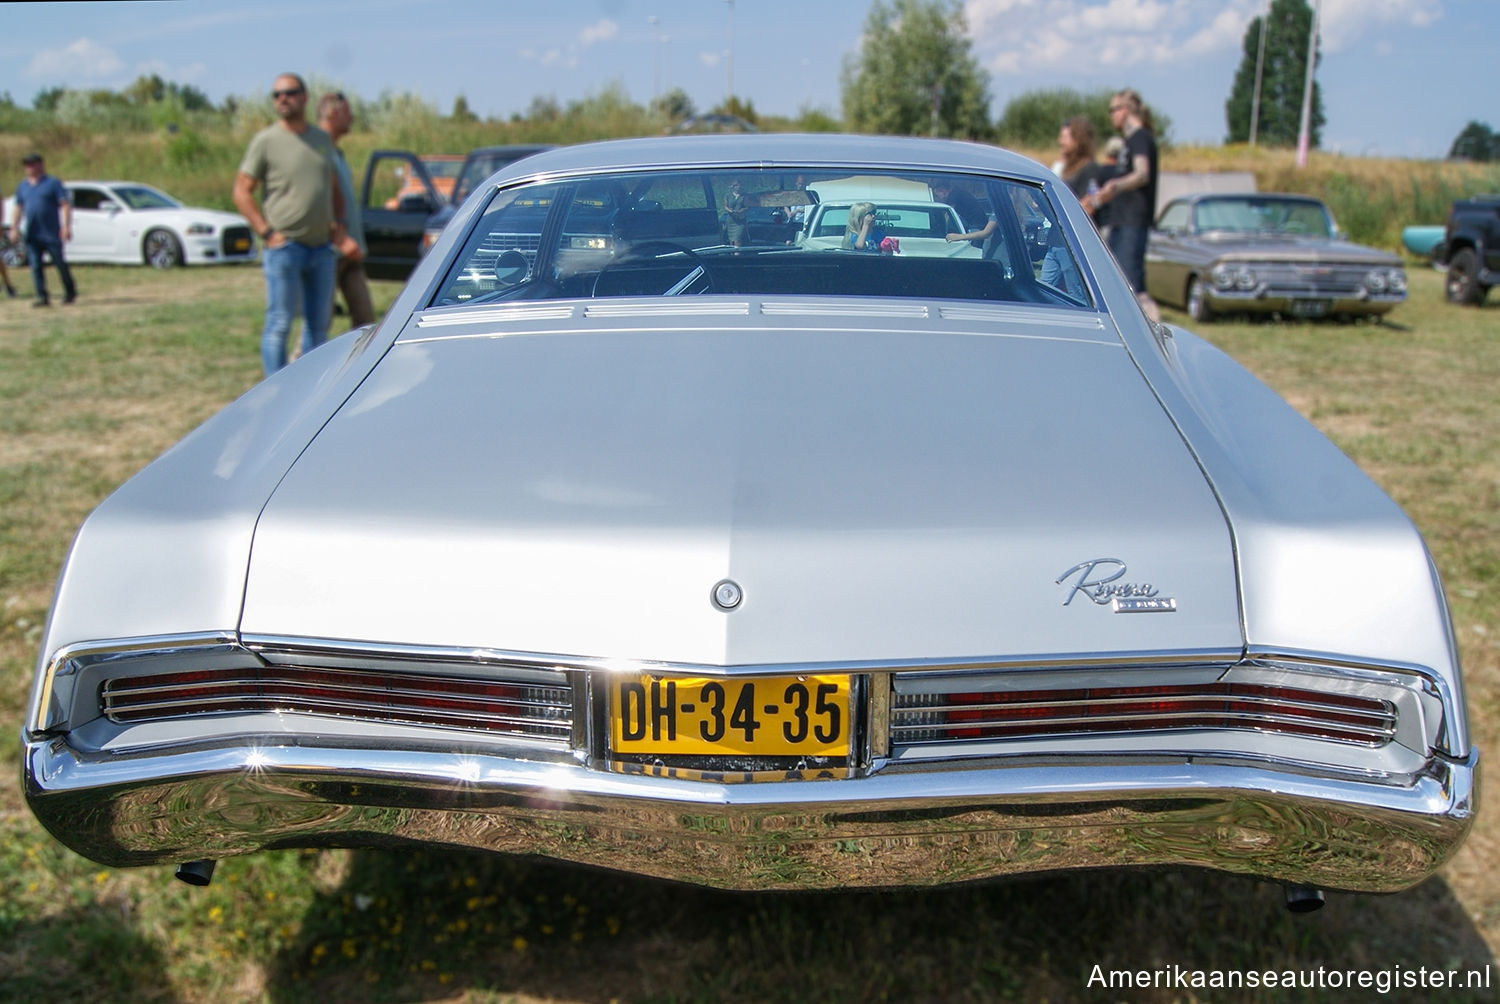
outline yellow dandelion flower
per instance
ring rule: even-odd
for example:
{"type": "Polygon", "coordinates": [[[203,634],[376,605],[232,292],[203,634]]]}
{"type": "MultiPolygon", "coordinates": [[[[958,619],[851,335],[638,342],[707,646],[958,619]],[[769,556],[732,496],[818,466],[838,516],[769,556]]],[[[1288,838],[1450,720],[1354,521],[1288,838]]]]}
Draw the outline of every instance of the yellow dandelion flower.
{"type": "Polygon", "coordinates": [[[452,974],[448,972],[441,972],[438,977],[440,983],[446,984],[452,981],[452,974]]]}
{"type": "Polygon", "coordinates": [[[434,971],[437,967],[435,961],[428,959],[423,959],[420,964],[423,971],[434,971]]]}
{"type": "Polygon", "coordinates": [[[584,937],[583,932],[578,930],[574,930],[571,935],[571,940],[575,943],[581,943],[584,937]]]}
{"type": "Polygon", "coordinates": [[[222,922],[223,912],[222,906],[214,906],[209,910],[208,915],[210,920],[216,923],[222,922]]]}
{"type": "Polygon", "coordinates": [[[351,938],[347,938],[342,940],[341,951],[344,956],[351,959],[357,956],[356,940],[351,938]]]}
{"type": "Polygon", "coordinates": [[[554,929],[552,925],[548,924],[543,924],[540,929],[542,934],[546,935],[550,935],[554,933],[554,929]]]}
{"type": "Polygon", "coordinates": [[[96,884],[103,884],[108,878],[110,874],[106,871],[100,871],[95,873],[94,878],[96,884]]]}
{"type": "Polygon", "coordinates": [[[524,937],[517,935],[512,942],[513,949],[517,952],[524,952],[528,946],[528,942],[524,937]]]}

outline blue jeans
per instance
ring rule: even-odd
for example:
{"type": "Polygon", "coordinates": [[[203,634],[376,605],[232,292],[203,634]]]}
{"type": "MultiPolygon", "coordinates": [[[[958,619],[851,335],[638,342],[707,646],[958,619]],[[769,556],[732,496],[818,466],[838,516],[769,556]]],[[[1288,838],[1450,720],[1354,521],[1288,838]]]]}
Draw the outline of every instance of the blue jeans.
{"type": "Polygon", "coordinates": [[[307,353],[327,340],[334,284],[336,257],[332,244],[313,246],[290,242],[279,246],[262,250],[262,260],[267,292],[265,323],[262,336],[261,353],[266,374],[270,375],[286,365],[288,354],[287,344],[293,321],[300,307],[303,318],[302,352],[307,353]]]}
{"type": "Polygon", "coordinates": [[[1141,293],[1146,290],[1144,262],[1147,245],[1148,229],[1145,225],[1126,225],[1116,224],[1111,227],[1108,239],[1108,245],[1121,269],[1134,292],[1141,293]]]}
{"type": "Polygon", "coordinates": [[[65,298],[69,303],[76,298],[76,287],[69,267],[64,257],[63,244],[60,238],[42,238],[32,239],[28,234],[26,242],[31,274],[36,297],[40,301],[49,301],[43,266],[43,252],[48,255],[56,267],[63,285],[65,298]]]}

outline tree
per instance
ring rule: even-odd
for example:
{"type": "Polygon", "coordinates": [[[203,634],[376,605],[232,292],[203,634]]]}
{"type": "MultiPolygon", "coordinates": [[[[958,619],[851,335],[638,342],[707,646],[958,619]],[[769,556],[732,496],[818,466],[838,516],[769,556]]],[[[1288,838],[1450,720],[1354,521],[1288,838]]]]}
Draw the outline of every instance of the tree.
{"type": "MultiPolygon", "coordinates": [[[[1107,109],[1115,89],[1105,89],[1087,94],[1066,88],[1024,92],[1008,102],[997,125],[1000,142],[1030,149],[1053,146],[1061,124],[1076,115],[1085,115],[1093,124],[1099,148],[1114,132],[1107,109]]],[[[1150,117],[1152,131],[1159,145],[1170,144],[1170,118],[1147,103],[1144,108],[1150,117]]]]}
{"type": "MultiPolygon", "coordinates": [[[[1257,131],[1257,142],[1275,146],[1293,146],[1297,144],[1305,86],[1309,36],[1312,29],[1312,10],[1304,0],[1273,0],[1267,18],[1253,18],[1244,36],[1244,54],[1226,103],[1227,142],[1248,142],[1249,136],[1261,26],[1266,21],[1265,49],[1257,131]]],[[[1320,88],[1314,80],[1309,128],[1309,146],[1318,147],[1325,119],[1320,88]]],[[[1320,59],[1320,46],[1314,67],[1320,59]]]]}
{"type": "Polygon", "coordinates": [[[860,52],[845,59],[842,75],[842,103],[846,128],[858,132],[898,135],[939,135],[980,139],[990,135],[988,77],[971,54],[966,22],[957,0],[875,0],[867,17],[860,52]]]}
{"type": "Polygon", "coordinates": [[[712,113],[732,116],[740,118],[752,125],[758,125],[758,117],[752,101],[733,95],[712,109],[712,113]]]}
{"type": "Polygon", "coordinates": [[[460,94],[455,98],[449,118],[453,121],[459,123],[472,123],[478,121],[477,117],[470,107],[464,94],[460,94]]]}
{"type": "Polygon", "coordinates": [[[1461,159],[1484,162],[1500,159],[1500,134],[1492,132],[1488,124],[1471,120],[1454,140],[1448,155],[1449,159],[1461,159]]]}
{"type": "Polygon", "coordinates": [[[696,108],[690,96],[680,87],[674,87],[652,100],[650,107],[651,113],[673,123],[689,118],[696,114],[696,108]]]}

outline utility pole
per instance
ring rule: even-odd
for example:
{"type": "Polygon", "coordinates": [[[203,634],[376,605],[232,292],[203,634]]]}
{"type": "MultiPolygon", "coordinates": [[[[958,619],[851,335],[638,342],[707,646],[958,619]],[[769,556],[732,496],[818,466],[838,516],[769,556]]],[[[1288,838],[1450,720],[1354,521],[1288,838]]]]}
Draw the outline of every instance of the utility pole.
{"type": "Polygon", "coordinates": [[[733,97],[734,26],[734,0],[724,0],[728,9],[728,46],[726,54],[726,82],[725,105],[727,110],[733,97]]]}
{"type": "Polygon", "coordinates": [[[1304,93],[1299,131],[1296,165],[1299,169],[1305,167],[1310,143],[1310,120],[1319,29],[1321,0],[1315,0],[1312,23],[1309,38],[1304,93]]]}
{"type": "Polygon", "coordinates": [[[653,103],[658,102],[662,94],[661,67],[661,41],[660,20],[658,16],[648,16],[648,21],[653,30],[653,61],[654,67],[653,90],[653,103]]]}
{"type": "Polygon", "coordinates": [[[1262,87],[1266,37],[1270,12],[1270,3],[1268,2],[1266,12],[1261,16],[1258,48],[1249,132],[1249,146],[1254,147],[1257,143],[1259,110],[1262,87]]]}

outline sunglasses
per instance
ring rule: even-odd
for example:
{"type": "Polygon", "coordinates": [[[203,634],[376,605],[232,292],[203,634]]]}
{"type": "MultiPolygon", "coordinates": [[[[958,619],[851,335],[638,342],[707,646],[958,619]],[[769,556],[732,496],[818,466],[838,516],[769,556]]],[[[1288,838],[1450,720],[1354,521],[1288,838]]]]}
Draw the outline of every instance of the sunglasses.
{"type": "Polygon", "coordinates": [[[305,93],[304,89],[300,88],[294,89],[274,90],[270,93],[274,100],[286,97],[294,97],[305,93]]]}

